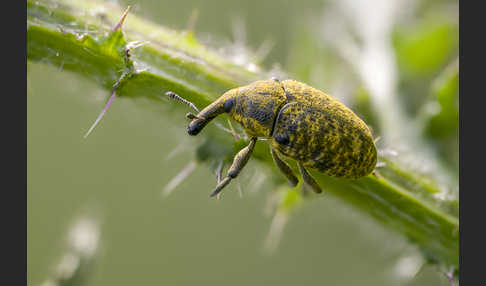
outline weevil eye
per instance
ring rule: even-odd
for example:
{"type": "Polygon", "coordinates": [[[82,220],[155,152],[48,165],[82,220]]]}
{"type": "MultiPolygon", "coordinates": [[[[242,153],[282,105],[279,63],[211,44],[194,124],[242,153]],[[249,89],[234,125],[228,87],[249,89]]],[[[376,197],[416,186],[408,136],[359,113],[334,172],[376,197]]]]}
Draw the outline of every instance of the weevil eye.
{"type": "Polygon", "coordinates": [[[202,129],[206,124],[204,124],[204,121],[196,121],[198,120],[191,122],[188,127],[188,133],[191,135],[197,135],[202,129]]]}
{"type": "Polygon", "coordinates": [[[230,99],[226,101],[223,106],[223,110],[227,113],[230,112],[234,104],[234,99],[230,99]]]}
{"type": "Polygon", "coordinates": [[[285,145],[289,143],[289,136],[287,134],[279,135],[281,134],[277,134],[275,135],[274,136],[275,140],[279,143],[283,145],[285,145]]]}

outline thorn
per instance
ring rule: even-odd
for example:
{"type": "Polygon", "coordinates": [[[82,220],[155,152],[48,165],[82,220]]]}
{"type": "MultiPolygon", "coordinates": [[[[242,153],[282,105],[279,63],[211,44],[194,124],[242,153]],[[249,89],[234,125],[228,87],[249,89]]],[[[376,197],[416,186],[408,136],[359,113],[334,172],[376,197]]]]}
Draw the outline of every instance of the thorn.
{"type": "Polygon", "coordinates": [[[445,273],[446,276],[451,286],[455,286],[454,271],[452,267],[448,272],[445,273]]]}
{"type": "Polygon", "coordinates": [[[237,188],[239,195],[240,198],[243,198],[242,188],[239,180],[237,180],[237,188]]]}
{"type": "Polygon", "coordinates": [[[129,42],[125,47],[124,51],[125,59],[125,63],[128,63],[130,59],[132,50],[136,49],[136,48],[140,47],[149,43],[148,41],[131,41],[133,42],[129,42]]]}
{"type": "Polygon", "coordinates": [[[119,22],[111,31],[112,32],[116,32],[114,31],[120,30],[124,22],[126,17],[127,17],[129,10],[130,12],[131,7],[129,4],[127,8],[124,12],[119,22]]]}
{"type": "Polygon", "coordinates": [[[262,172],[256,169],[250,180],[251,184],[252,185],[247,188],[251,193],[257,193],[260,189],[265,180],[265,174],[262,172]]]}
{"type": "Polygon", "coordinates": [[[185,142],[181,143],[183,144],[179,144],[167,155],[166,160],[170,160],[171,159],[176,155],[180,153],[185,149],[187,148],[186,144],[184,144],[185,142]]]}
{"type": "Polygon", "coordinates": [[[421,265],[420,266],[411,279],[417,279],[418,275],[424,270],[427,264],[425,262],[421,262],[421,265]]]}
{"type": "Polygon", "coordinates": [[[455,280],[454,271],[454,267],[451,267],[447,270],[442,267],[440,267],[439,272],[444,275],[447,279],[449,283],[450,286],[455,286],[455,280]]]}
{"type": "Polygon", "coordinates": [[[252,57],[252,62],[259,63],[261,63],[263,60],[270,52],[274,46],[275,44],[273,40],[265,39],[264,41],[258,48],[254,53],[252,57]]]}
{"type": "Polygon", "coordinates": [[[64,63],[64,59],[62,59],[62,61],[58,70],[61,71],[63,70],[64,63]]]}
{"type": "Polygon", "coordinates": [[[386,166],[386,162],[377,162],[375,168],[379,168],[384,167],[386,166]]]}
{"type": "Polygon", "coordinates": [[[281,211],[277,211],[273,218],[271,223],[269,232],[265,241],[263,250],[266,254],[270,254],[274,252],[278,246],[281,239],[284,228],[287,223],[289,218],[288,213],[281,211]]]}
{"type": "Polygon", "coordinates": [[[190,16],[188,22],[187,26],[186,31],[191,32],[193,32],[197,21],[199,16],[199,9],[195,8],[192,11],[190,16]]]}
{"type": "Polygon", "coordinates": [[[218,128],[224,131],[224,132],[231,133],[233,132],[230,129],[226,128],[221,124],[218,122],[214,122],[214,125],[218,128]]]}
{"type": "Polygon", "coordinates": [[[381,136],[379,136],[375,138],[374,141],[375,145],[381,138],[381,136]]]}
{"type": "Polygon", "coordinates": [[[149,41],[134,41],[130,42],[126,45],[127,49],[128,49],[132,50],[142,46],[146,45],[150,43],[149,41]]]}
{"type": "Polygon", "coordinates": [[[217,183],[219,184],[221,182],[222,172],[224,164],[225,163],[221,160],[219,164],[218,165],[216,172],[217,178],[217,183]]]}
{"type": "Polygon", "coordinates": [[[104,107],[102,111],[98,116],[94,123],[91,126],[84,136],[84,138],[88,138],[87,137],[93,130],[102,118],[111,105],[115,97],[117,88],[118,88],[119,84],[129,73],[124,73],[117,81],[113,86],[112,93],[108,101],[104,107]]]}
{"type": "Polygon", "coordinates": [[[271,192],[273,193],[269,193],[264,207],[264,215],[266,216],[270,216],[275,213],[278,206],[279,200],[279,196],[277,192],[271,192]]]}
{"type": "Polygon", "coordinates": [[[115,97],[116,93],[116,88],[114,88],[110,97],[108,101],[104,107],[102,111],[98,116],[95,121],[91,126],[84,136],[84,138],[87,138],[89,135],[97,125],[99,122],[104,116],[104,115],[111,105],[115,97]]]}
{"type": "Polygon", "coordinates": [[[190,161],[170,182],[166,185],[162,194],[166,198],[186,177],[190,175],[190,173],[194,170],[196,166],[196,162],[194,161],[190,161]]]}

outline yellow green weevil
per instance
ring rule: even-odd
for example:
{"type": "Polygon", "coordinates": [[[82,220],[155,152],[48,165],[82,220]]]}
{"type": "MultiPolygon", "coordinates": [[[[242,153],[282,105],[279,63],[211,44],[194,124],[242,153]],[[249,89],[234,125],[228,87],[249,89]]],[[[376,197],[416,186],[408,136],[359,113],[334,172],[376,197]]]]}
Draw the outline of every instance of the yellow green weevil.
{"type": "MultiPolygon", "coordinates": [[[[232,179],[236,178],[248,161],[259,137],[269,139],[271,154],[275,163],[293,186],[297,185],[298,180],[287,163],[280,158],[284,157],[297,161],[302,178],[316,193],[321,193],[321,188],[305,168],[312,168],[331,176],[355,179],[368,175],[374,170],[377,160],[377,150],[369,127],[352,111],[337,100],[321,91],[300,82],[292,80],[280,81],[274,78],[270,80],[260,80],[247,85],[229,90],[219,98],[195,115],[189,113],[188,117],[192,119],[188,127],[188,134],[197,135],[212,119],[225,112],[241,125],[250,139],[250,144],[238,152],[225,178],[220,181],[211,193],[211,197],[217,195],[232,179]]],[[[166,95],[190,105],[197,110],[193,104],[171,92],[166,95]]]]}

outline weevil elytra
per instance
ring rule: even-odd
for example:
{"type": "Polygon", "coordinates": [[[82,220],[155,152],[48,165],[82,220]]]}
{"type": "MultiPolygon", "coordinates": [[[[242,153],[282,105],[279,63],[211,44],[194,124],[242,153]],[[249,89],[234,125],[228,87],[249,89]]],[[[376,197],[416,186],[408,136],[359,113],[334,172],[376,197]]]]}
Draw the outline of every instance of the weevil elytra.
{"type": "MultiPolygon", "coordinates": [[[[189,114],[188,118],[192,119],[188,127],[188,134],[197,135],[212,119],[225,112],[241,125],[250,139],[250,144],[237,153],[225,178],[220,181],[210,195],[215,196],[236,177],[248,162],[258,138],[269,139],[271,154],[275,163],[293,187],[298,184],[298,179],[282,157],[297,161],[303,181],[317,193],[321,193],[321,188],[305,168],[312,168],[331,176],[355,179],[368,175],[374,170],[377,160],[377,150],[369,127],[352,111],[339,101],[319,90],[297,81],[272,79],[257,81],[242,87],[231,89],[196,115],[189,114]]],[[[173,99],[174,93],[168,93],[173,99]]]]}

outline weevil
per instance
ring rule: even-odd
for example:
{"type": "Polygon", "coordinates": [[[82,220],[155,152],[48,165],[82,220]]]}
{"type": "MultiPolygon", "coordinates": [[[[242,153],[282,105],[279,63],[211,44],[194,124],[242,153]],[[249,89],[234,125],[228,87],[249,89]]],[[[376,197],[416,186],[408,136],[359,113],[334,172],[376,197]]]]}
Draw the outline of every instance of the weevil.
{"type": "MultiPolygon", "coordinates": [[[[234,158],[225,178],[220,181],[211,193],[211,197],[217,195],[232,179],[236,178],[249,160],[258,138],[268,139],[271,154],[276,165],[292,186],[298,185],[298,179],[288,164],[281,158],[296,160],[303,181],[317,193],[322,193],[321,188],[307,170],[309,168],[317,170],[330,176],[352,179],[357,179],[372,173],[377,161],[377,151],[370,128],[351,110],[336,99],[317,89],[295,80],[280,80],[273,78],[269,80],[260,80],[247,85],[229,90],[216,100],[202,110],[196,115],[188,113],[187,117],[193,119],[188,126],[188,134],[197,135],[212,120],[219,115],[225,113],[240,124],[250,139],[249,145],[238,152],[234,158]]],[[[171,92],[167,92],[169,96],[190,105],[195,106],[171,92]]]]}

